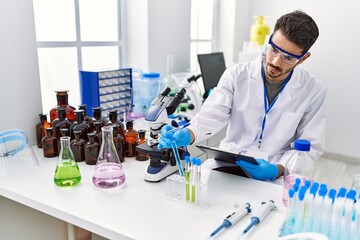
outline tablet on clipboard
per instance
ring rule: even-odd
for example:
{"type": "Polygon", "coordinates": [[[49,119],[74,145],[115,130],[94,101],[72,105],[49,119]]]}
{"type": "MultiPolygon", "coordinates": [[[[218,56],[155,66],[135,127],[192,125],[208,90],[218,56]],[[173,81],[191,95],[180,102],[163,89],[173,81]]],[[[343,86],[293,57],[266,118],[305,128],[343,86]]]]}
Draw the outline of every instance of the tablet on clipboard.
{"type": "Polygon", "coordinates": [[[216,160],[222,161],[230,163],[236,164],[235,162],[238,160],[242,160],[250,162],[256,165],[258,165],[258,163],[254,157],[248,156],[234,153],[219,149],[220,148],[211,147],[204,145],[197,145],[198,148],[208,155],[208,157],[213,158],[216,160]]]}

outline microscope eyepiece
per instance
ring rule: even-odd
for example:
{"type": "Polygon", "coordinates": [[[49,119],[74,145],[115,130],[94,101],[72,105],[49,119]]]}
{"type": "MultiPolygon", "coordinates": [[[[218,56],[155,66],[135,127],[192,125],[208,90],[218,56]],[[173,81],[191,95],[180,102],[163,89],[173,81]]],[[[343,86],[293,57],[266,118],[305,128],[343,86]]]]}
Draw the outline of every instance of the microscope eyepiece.
{"type": "Polygon", "coordinates": [[[176,93],[175,98],[180,98],[181,101],[184,97],[186,92],[187,91],[183,88],[181,89],[176,93]]]}
{"type": "Polygon", "coordinates": [[[171,91],[172,90],[168,87],[166,87],[161,93],[160,95],[165,96],[167,96],[171,91]]]}
{"type": "Polygon", "coordinates": [[[183,88],[176,93],[174,97],[170,103],[166,108],[166,109],[168,115],[173,114],[179,105],[182,99],[184,98],[186,92],[187,91],[183,88]]]}

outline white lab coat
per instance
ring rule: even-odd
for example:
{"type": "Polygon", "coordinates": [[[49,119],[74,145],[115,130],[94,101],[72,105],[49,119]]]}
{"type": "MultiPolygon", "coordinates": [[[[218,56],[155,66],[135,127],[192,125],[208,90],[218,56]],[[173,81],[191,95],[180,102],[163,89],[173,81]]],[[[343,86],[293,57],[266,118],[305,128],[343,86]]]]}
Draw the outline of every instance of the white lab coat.
{"type": "MultiPolygon", "coordinates": [[[[195,144],[204,140],[215,134],[228,124],[226,136],[220,143],[220,148],[235,152],[241,152],[258,149],[258,143],[264,111],[264,86],[261,73],[261,55],[255,61],[236,65],[226,70],[222,76],[217,86],[205,102],[200,112],[191,120],[191,124],[188,128],[194,132],[195,138],[195,144]]],[[[299,67],[295,67],[291,78],[283,90],[267,116],[260,150],[269,153],[268,162],[285,165],[290,153],[292,142],[297,139],[308,139],[311,143],[310,155],[315,161],[324,153],[324,139],[326,119],[326,108],[325,104],[326,90],[321,82],[299,67]]]]}

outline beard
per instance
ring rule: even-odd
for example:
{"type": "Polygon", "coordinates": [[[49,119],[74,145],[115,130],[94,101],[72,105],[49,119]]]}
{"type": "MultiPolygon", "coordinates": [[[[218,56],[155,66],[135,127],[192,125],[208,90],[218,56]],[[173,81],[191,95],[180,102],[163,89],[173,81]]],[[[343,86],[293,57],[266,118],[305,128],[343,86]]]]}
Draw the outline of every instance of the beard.
{"type": "Polygon", "coordinates": [[[274,82],[282,82],[287,76],[287,74],[291,72],[297,65],[296,63],[293,67],[283,70],[285,69],[276,66],[268,62],[266,62],[265,69],[265,76],[267,80],[274,82]]]}

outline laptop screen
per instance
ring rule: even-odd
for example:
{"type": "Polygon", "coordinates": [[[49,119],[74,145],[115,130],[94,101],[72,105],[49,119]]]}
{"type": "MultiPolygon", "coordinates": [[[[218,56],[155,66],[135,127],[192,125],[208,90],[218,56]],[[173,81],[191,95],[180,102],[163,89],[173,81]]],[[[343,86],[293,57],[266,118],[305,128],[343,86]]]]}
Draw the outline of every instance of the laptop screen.
{"type": "Polygon", "coordinates": [[[225,63],[224,56],[222,52],[218,52],[216,53],[202,54],[198,54],[198,60],[204,84],[205,94],[209,93],[210,90],[217,86],[218,83],[222,75],[226,68],[225,63]]]}

